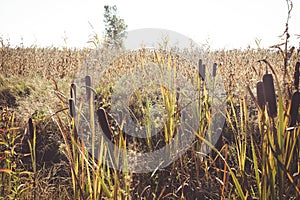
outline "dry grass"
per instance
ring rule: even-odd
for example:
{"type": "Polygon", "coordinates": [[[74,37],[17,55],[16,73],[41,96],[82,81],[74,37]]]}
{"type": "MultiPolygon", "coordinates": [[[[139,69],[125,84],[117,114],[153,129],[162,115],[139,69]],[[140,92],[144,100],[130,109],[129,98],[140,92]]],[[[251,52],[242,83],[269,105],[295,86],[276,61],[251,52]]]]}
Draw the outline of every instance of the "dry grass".
{"type": "MultiPolygon", "coordinates": [[[[255,106],[255,99],[251,98],[248,90],[256,91],[256,82],[261,81],[267,66],[258,60],[266,59],[273,67],[281,88],[283,81],[283,58],[280,52],[261,49],[257,50],[251,49],[210,52],[209,55],[218,66],[217,74],[222,75],[227,93],[228,108],[226,114],[226,126],[223,131],[223,143],[216,145],[216,152],[202,159],[197,154],[201,148],[203,136],[197,132],[198,140],[179,160],[153,174],[143,174],[121,173],[98,166],[102,171],[91,167],[95,162],[87,159],[88,156],[80,142],[74,140],[74,122],[68,113],[69,93],[69,87],[78,70],[88,63],[85,59],[92,52],[88,50],[65,49],[61,50],[53,48],[42,49],[34,48],[11,48],[2,44],[0,55],[0,97],[4,97],[4,101],[0,101],[1,109],[0,113],[3,117],[0,121],[1,138],[0,149],[1,190],[11,197],[23,199],[32,199],[35,191],[35,199],[67,199],[82,198],[125,199],[193,199],[197,198],[225,199],[281,197],[293,199],[299,198],[299,181],[295,178],[300,169],[297,165],[299,154],[299,128],[292,132],[286,132],[288,121],[289,101],[283,101],[279,104],[278,121],[274,122],[268,114],[255,106]],[[22,141],[29,139],[21,137],[28,131],[27,125],[23,123],[28,121],[29,117],[35,117],[36,134],[40,137],[36,142],[47,146],[42,141],[48,139],[49,143],[55,145],[59,149],[55,152],[61,160],[49,161],[53,163],[47,167],[43,166],[44,160],[39,157],[37,159],[38,168],[32,176],[32,165],[36,164],[24,159],[25,165],[19,161],[19,157],[26,157],[20,148],[22,141]],[[287,144],[282,150],[279,157],[273,148],[277,141],[269,138],[276,137],[283,140],[280,145],[287,144]],[[7,145],[19,144],[14,153],[10,152],[11,157],[2,154],[12,147],[7,145]],[[268,184],[279,189],[279,194],[272,194],[272,190],[268,184]],[[4,137],[7,133],[14,134],[15,141],[4,137]],[[280,173],[280,181],[286,182],[286,186],[280,187],[277,177],[280,173]],[[280,135],[286,135],[294,133],[294,136],[280,138],[280,135]],[[296,157],[290,159],[289,151],[296,157]],[[11,161],[17,162],[15,166],[10,165],[11,161]],[[16,190],[20,186],[15,196],[12,191],[16,190]],[[281,166],[285,161],[287,166],[281,166]],[[15,171],[14,175],[8,170],[15,171]],[[9,188],[4,185],[10,183],[9,188]],[[260,185],[260,180],[265,185],[260,185]],[[97,187],[97,192],[92,190],[97,187]]],[[[188,77],[195,72],[188,70],[187,65],[197,64],[199,52],[194,52],[188,55],[193,63],[174,57],[169,57],[164,52],[138,51],[121,56],[107,67],[103,75],[104,79],[96,83],[97,91],[102,100],[101,105],[109,112],[109,98],[113,89],[112,85],[125,71],[138,65],[142,62],[169,62],[188,77]]],[[[299,55],[294,53],[289,61],[287,79],[289,91],[294,91],[293,81],[294,67],[299,59],[299,55]]],[[[143,105],[144,96],[137,93],[135,98],[142,101],[141,105],[132,101],[133,110],[137,113],[143,110],[139,118],[143,118],[143,123],[147,125],[147,120],[142,115],[148,112],[143,105]]],[[[173,124],[177,122],[170,119],[163,132],[172,132],[173,124]]],[[[40,146],[36,149],[38,156],[50,150],[40,146]]],[[[99,60],[107,59],[106,51],[101,51],[99,60]]],[[[164,99],[168,104],[168,98],[176,99],[164,91],[164,99]]],[[[154,141],[148,142],[142,145],[152,148],[154,141]]],[[[205,113],[206,120],[210,119],[209,112],[205,113]]],[[[213,65],[208,65],[207,69],[212,70],[213,65]]],[[[274,86],[279,96],[279,87],[274,86]]],[[[125,138],[117,138],[123,143],[125,138]]],[[[178,109],[171,105],[170,110],[178,109]]],[[[210,102],[205,101],[207,107],[210,102]]],[[[145,100],[150,101],[151,97],[145,100]]]]}

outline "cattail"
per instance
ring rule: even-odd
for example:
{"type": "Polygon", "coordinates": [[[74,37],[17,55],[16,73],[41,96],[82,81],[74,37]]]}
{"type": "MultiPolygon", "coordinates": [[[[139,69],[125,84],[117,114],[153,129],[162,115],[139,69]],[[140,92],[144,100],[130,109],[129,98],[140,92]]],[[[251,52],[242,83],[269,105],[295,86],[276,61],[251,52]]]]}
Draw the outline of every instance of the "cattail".
{"type": "Polygon", "coordinates": [[[179,101],[180,95],[180,89],[178,86],[176,93],[176,99],[177,109],[177,113],[179,114],[179,118],[181,115],[181,106],[179,101]]]}
{"type": "Polygon", "coordinates": [[[299,75],[300,62],[297,62],[295,67],[294,78],[294,85],[297,91],[299,90],[299,77],[300,73],[299,75]]]}
{"type": "Polygon", "coordinates": [[[177,87],[176,94],[176,101],[178,102],[179,101],[180,93],[180,89],[181,88],[177,87]]]}
{"type": "Polygon", "coordinates": [[[276,117],[277,115],[277,107],[275,91],[274,86],[273,76],[270,74],[265,74],[263,77],[263,84],[265,99],[268,104],[268,108],[269,114],[271,117],[276,117]]]}
{"type": "Polygon", "coordinates": [[[217,71],[217,64],[215,62],[213,65],[213,77],[216,77],[217,71]]]}
{"type": "Polygon", "coordinates": [[[87,100],[89,100],[91,96],[91,76],[87,75],[85,78],[86,90],[86,94],[87,100]]]}
{"type": "Polygon", "coordinates": [[[69,99],[69,104],[70,114],[73,119],[76,115],[75,105],[75,101],[73,99],[69,99]]]}
{"type": "Polygon", "coordinates": [[[112,139],[113,134],[108,122],[108,120],[106,112],[103,108],[101,108],[97,110],[98,122],[100,126],[106,137],[110,140],[112,139]]]}
{"type": "Polygon", "coordinates": [[[34,127],[33,123],[32,118],[29,118],[28,122],[29,128],[29,135],[31,139],[33,138],[34,134],[34,127]]]}
{"type": "Polygon", "coordinates": [[[198,67],[200,78],[201,76],[202,80],[205,80],[205,64],[202,64],[202,60],[200,58],[199,60],[198,67]]]}
{"type": "Polygon", "coordinates": [[[291,107],[290,112],[290,127],[292,127],[296,125],[297,120],[299,113],[300,96],[300,91],[299,93],[298,91],[294,93],[292,97],[291,107]]]}
{"type": "Polygon", "coordinates": [[[70,89],[70,97],[75,100],[76,100],[76,84],[74,83],[72,83],[70,89]]]}
{"type": "Polygon", "coordinates": [[[257,101],[259,106],[261,110],[264,110],[265,104],[266,99],[265,101],[264,89],[264,85],[262,81],[258,81],[260,82],[257,82],[256,86],[257,96],[257,101]]]}

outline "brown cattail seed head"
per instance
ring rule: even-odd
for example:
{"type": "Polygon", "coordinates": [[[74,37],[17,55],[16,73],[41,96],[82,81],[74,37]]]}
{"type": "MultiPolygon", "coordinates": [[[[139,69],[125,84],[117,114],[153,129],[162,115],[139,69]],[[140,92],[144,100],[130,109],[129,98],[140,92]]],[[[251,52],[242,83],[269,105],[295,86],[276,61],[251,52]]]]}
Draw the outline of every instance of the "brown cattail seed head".
{"type": "Polygon", "coordinates": [[[257,101],[259,106],[261,110],[264,110],[265,104],[265,100],[266,102],[264,92],[264,85],[262,81],[259,81],[256,85],[257,97],[257,101]]]}
{"type": "Polygon", "coordinates": [[[73,119],[76,115],[75,104],[75,103],[73,99],[69,99],[69,104],[70,114],[73,119]]]}
{"type": "Polygon", "coordinates": [[[87,100],[89,100],[91,96],[91,76],[87,75],[85,78],[86,88],[86,94],[87,100]]]}
{"type": "Polygon", "coordinates": [[[297,121],[297,119],[299,115],[299,111],[300,97],[300,92],[295,92],[292,97],[291,107],[290,112],[290,127],[295,126],[297,121]]]}
{"type": "Polygon", "coordinates": [[[32,139],[34,134],[34,129],[33,122],[32,118],[29,118],[28,122],[29,128],[29,135],[30,139],[32,139]]]}
{"type": "Polygon", "coordinates": [[[200,58],[198,65],[199,74],[202,80],[205,80],[205,64],[202,64],[202,60],[200,58]]]}
{"type": "Polygon", "coordinates": [[[273,76],[270,74],[265,74],[263,77],[264,92],[266,101],[268,103],[268,107],[269,115],[272,117],[276,117],[277,115],[277,107],[276,96],[274,86],[273,76]]]}
{"type": "Polygon", "coordinates": [[[70,89],[70,98],[71,98],[75,100],[76,100],[76,84],[74,83],[72,83],[70,89]]]}
{"type": "Polygon", "coordinates": [[[213,65],[213,77],[216,77],[217,71],[217,64],[215,62],[213,65]]]}
{"type": "Polygon", "coordinates": [[[295,67],[294,78],[294,85],[296,90],[298,91],[299,89],[299,79],[300,73],[299,75],[300,62],[297,62],[295,67]]]}
{"type": "Polygon", "coordinates": [[[97,110],[98,122],[103,132],[108,139],[111,140],[113,135],[112,131],[109,125],[107,116],[106,111],[102,108],[100,108],[97,110]]]}

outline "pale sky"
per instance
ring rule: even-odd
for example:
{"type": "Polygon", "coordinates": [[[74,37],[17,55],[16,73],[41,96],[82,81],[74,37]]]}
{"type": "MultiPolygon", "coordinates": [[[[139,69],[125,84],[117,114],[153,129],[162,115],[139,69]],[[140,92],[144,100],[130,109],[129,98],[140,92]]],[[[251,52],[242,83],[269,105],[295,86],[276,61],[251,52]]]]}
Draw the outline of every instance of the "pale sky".
{"type": "MultiPolygon", "coordinates": [[[[159,28],[172,30],[189,37],[199,44],[208,42],[212,49],[246,48],[247,46],[256,47],[255,42],[255,38],[262,39],[261,43],[262,47],[267,47],[281,42],[278,36],[282,34],[284,30],[287,17],[287,9],[286,0],[187,0],[181,1],[167,0],[69,0],[0,0],[0,37],[6,39],[10,38],[10,43],[14,46],[20,44],[23,37],[24,46],[36,45],[40,47],[47,46],[65,46],[63,37],[67,36],[67,46],[72,47],[86,47],[90,35],[95,31],[101,36],[104,30],[103,15],[103,5],[117,5],[119,16],[124,19],[129,31],[142,28],[159,28]],[[89,22],[93,25],[94,30],[90,27],[89,22]]],[[[300,39],[294,34],[300,34],[300,0],[293,0],[294,7],[291,16],[290,23],[291,45],[299,46],[300,39]]]]}

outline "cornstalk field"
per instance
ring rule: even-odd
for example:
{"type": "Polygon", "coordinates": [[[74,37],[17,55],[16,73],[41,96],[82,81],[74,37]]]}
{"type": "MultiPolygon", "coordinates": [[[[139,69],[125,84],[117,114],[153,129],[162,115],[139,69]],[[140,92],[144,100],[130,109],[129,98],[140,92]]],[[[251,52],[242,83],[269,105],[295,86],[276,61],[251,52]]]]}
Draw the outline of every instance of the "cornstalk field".
{"type": "MultiPolygon", "coordinates": [[[[165,199],[300,199],[300,186],[299,81],[300,49],[292,48],[282,52],[280,48],[207,51],[192,49],[182,53],[190,60],[189,62],[162,50],[152,51],[143,49],[123,54],[105,69],[100,80],[89,74],[83,76],[85,87],[81,89],[75,80],[79,72],[85,71],[90,61],[86,59],[95,52],[91,49],[72,49],[11,47],[2,41],[0,54],[0,199],[165,199]],[[117,165],[120,155],[111,151],[105,142],[104,136],[120,149],[130,149],[136,152],[147,152],[156,150],[170,143],[178,131],[180,115],[187,115],[192,118],[195,113],[185,113],[178,102],[179,97],[168,89],[154,84],[148,84],[146,91],[132,83],[135,89],[128,101],[131,116],[139,124],[146,128],[146,134],[151,132],[151,123],[162,124],[162,128],[157,135],[141,139],[126,135],[122,123],[116,123],[116,117],[112,116],[112,95],[115,90],[114,83],[125,73],[140,65],[146,73],[149,62],[170,67],[169,76],[173,76],[177,72],[182,73],[193,82],[201,95],[195,101],[200,111],[198,128],[193,131],[195,138],[189,148],[173,162],[166,167],[145,173],[135,173],[129,170],[120,171],[108,164],[108,160],[117,165]],[[212,144],[204,135],[209,128],[208,124],[213,118],[210,108],[212,104],[207,87],[202,79],[205,73],[208,78],[211,71],[211,77],[217,76],[221,77],[225,87],[224,109],[221,113],[225,120],[221,135],[216,144],[212,144]],[[151,114],[158,100],[163,106],[164,117],[151,118],[151,114]],[[201,54],[209,58],[214,63],[199,63],[201,54]],[[212,149],[205,156],[200,152],[205,145],[212,149]],[[79,127],[78,122],[84,118],[87,122],[87,127],[79,127]],[[200,77],[197,70],[191,71],[189,65],[201,71],[200,77]],[[86,110],[87,116],[79,114],[86,110]],[[90,134],[84,136],[87,128],[90,134]],[[97,129],[104,133],[99,136],[97,129]]],[[[108,49],[100,49],[97,54],[99,63],[111,56],[108,49]]],[[[137,167],[144,168],[142,163],[137,167]]]]}

